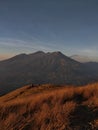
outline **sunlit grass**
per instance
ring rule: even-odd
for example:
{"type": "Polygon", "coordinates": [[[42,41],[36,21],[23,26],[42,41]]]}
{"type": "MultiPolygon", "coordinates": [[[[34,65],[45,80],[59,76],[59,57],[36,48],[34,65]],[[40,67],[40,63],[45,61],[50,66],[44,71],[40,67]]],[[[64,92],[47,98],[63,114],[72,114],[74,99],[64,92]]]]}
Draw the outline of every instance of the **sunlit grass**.
{"type": "Polygon", "coordinates": [[[84,129],[88,128],[88,130],[97,130],[98,128],[98,85],[96,82],[95,84],[84,86],[86,87],[72,87],[64,86],[60,87],[51,85],[45,85],[34,87],[34,88],[27,86],[17,90],[2,97],[0,97],[0,128],[3,130],[19,129],[26,130],[39,130],[37,129],[44,130],[54,130],[52,129],[59,130],[73,130],[74,127],[76,129],[74,130],[84,129]]]}

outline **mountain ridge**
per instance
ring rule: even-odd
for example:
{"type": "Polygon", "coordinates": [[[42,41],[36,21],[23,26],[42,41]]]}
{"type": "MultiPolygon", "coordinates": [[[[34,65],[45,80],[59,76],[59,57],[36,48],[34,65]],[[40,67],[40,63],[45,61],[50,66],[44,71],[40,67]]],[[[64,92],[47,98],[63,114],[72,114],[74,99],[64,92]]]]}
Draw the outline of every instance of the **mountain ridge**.
{"type": "Polygon", "coordinates": [[[21,54],[6,60],[2,61],[0,61],[0,91],[1,89],[0,95],[6,93],[24,85],[33,83],[36,84],[45,84],[49,83],[54,84],[63,84],[82,85],[86,84],[90,82],[96,81],[98,75],[98,71],[94,70],[91,71],[91,67],[88,67],[88,64],[84,64],[76,61],[58,51],[56,52],[50,52],[46,53],[41,51],[36,52],[31,54],[21,54]],[[95,73],[96,71],[96,75],[95,73]]]}

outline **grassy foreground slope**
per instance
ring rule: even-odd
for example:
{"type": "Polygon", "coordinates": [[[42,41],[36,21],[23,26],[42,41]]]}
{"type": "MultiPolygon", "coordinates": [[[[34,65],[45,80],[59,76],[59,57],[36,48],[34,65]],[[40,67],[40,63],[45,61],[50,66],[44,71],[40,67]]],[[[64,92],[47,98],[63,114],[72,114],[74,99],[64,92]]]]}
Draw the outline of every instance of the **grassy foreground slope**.
{"type": "Polygon", "coordinates": [[[82,87],[78,87],[56,86],[50,85],[30,86],[26,86],[22,88],[8,94],[4,96],[0,97],[0,130],[98,130],[98,84],[96,83],[94,84],[89,85],[82,87]]]}

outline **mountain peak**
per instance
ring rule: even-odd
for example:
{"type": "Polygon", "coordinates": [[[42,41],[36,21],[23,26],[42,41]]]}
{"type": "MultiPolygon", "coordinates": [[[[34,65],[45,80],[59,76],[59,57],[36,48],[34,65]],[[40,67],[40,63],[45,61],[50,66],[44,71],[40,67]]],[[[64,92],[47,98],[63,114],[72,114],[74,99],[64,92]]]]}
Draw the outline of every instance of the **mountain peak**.
{"type": "Polygon", "coordinates": [[[51,54],[59,55],[63,55],[60,51],[56,51],[51,54]]]}
{"type": "Polygon", "coordinates": [[[33,54],[44,54],[46,53],[42,51],[38,51],[33,54]]]}
{"type": "Polygon", "coordinates": [[[42,55],[46,53],[42,51],[38,51],[30,54],[28,55],[42,55]]]}
{"type": "Polygon", "coordinates": [[[61,56],[65,57],[67,55],[65,55],[59,51],[54,51],[56,52],[48,52],[47,54],[53,55],[54,56],[58,56],[63,57],[61,56]]]}

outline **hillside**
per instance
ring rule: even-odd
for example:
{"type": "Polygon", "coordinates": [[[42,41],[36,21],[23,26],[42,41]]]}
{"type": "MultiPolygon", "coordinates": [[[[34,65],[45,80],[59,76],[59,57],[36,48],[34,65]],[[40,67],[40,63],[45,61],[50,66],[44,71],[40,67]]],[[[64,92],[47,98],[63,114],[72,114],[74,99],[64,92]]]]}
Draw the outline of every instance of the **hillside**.
{"type": "MultiPolygon", "coordinates": [[[[60,52],[57,52],[45,53],[41,51],[39,51],[31,54],[21,54],[6,60],[0,62],[0,95],[1,95],[5,94],[22,86],[33,83],[36,84],[45,84],[49,83],[57,85],[60,84],[80,85],[83,85],[98,80],[98,69],[92,69],[88,63],[87,65],[78,62],[66,56],[60,52]]],[[[93,68],[95,68],[94,65],[93,68]]]]}
{"type": "Polygon", "coordinates": [[[10,93],[4,96],[0,97],[0,130],[98,130],[98,84],[96,83],[94,84],[93,84],[82,87],[54,86],[49,84],[43,85],[34,85],[26,86],[10,93]]]}

